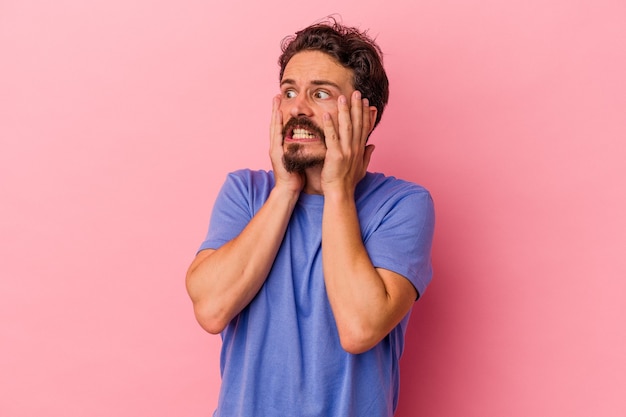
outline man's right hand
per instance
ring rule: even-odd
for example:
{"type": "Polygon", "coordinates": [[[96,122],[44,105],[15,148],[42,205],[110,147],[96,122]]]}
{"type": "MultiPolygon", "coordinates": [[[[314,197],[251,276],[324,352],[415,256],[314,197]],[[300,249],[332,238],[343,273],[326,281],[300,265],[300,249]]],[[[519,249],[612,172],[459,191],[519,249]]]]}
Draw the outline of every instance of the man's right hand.
{"type": "Polygon", "coordinates": [[[273,102],[272,121],[270,127],[270,155],[274,171],[275,185],[262,207],[247,224],[239,235],[216,250],[206,250],[199,252],[189,268],[186,279],[187,290],[193,303],[196,316],[202,327],[211,333],[220,333],[230,321],[246,307],[258,292],[267,278],[285,234],[291,216],[305,182],[303,174],[286,172],[283,163],[282,115],[280,111],[280,99],[278,95],[273,102]]]}
{"type": "Polygon", "coordinates": [[[275,179],[275,188],[281,189],[283,186],[285,190],[299,193],[304,188],[305,182],[305,178],[304,173],[289,172],[284,168],[283,157],[284,153],[283,138],[283,121],[282,114],[280,110],[281,96],[278,95],[273,98],[272,117],[270,127],[270,148],[269,152],[275,179]]]}

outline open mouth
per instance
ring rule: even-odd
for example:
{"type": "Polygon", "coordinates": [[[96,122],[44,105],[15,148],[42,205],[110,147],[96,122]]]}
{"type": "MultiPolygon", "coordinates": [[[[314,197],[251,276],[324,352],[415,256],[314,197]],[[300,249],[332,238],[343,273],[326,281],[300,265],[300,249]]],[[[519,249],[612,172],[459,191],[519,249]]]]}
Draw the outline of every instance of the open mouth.
{"type": "Polygon", "coordinates": [[[324,134],[322,129],[309,119],[304,117],[297,118],[291,118],[284,127],[283,132],[283,138],[287,141],[313,141],[324,140],[324,134]]]}
{"type": "Polygon", "coordinates": [[[293,140],[311,140],[320,139],[313,133],[306,129],[297,127],[297,128],[292,129],[288,134],[288,138],[292,139],[293,140]]]}

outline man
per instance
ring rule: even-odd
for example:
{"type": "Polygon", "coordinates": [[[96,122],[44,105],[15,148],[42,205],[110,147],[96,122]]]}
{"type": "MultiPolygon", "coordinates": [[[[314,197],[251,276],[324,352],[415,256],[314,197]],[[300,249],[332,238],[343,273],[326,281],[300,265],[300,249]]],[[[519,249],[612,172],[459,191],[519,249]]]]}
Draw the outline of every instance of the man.
{"type": "Polygon", "coordinates": [[[283,42],[280,64],[280,94],[274,98],[270,132],[271,172],[244,170],[230,173],[216,201],[207,237],[187,273],[187,286],[198,322],[210,333],[221,333],[223,343],[221,358],[222,383],[216,416],[321,416],[346,416],[367,417],[392,416],[397,406],[399,378],[398,366],[411,307],[432,278],[430,254],[434,223],[433,205],[429,193],[418,185],[366,171],[375,145],[367,144],[370,133],[379,122],[388,98],[388,84],[379,47],[363,32],[332,22],[310,26],[283,42]]]}

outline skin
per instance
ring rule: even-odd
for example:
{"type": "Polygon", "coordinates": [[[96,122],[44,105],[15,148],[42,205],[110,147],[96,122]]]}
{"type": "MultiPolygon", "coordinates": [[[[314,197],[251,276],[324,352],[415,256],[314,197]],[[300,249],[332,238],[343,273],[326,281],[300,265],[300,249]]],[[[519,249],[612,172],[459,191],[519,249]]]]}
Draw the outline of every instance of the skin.
{"type": "Polygon", "coordinates": [[[352,86],[353,71],[343,67],[326,54],[318,51],[305,51],[295,55],[286,66],[281,83],[281,94],[274,97],[270,130],[270,154],[276,183],[265,204],[240,235],[217,250],[206,250],[199,252],[188,270],[186,282],[197,320],[209,333],[219,333],[252,299],[264,283],[280,245],[300,192],[325,195],[322,228],[322,255],[325,284],[342,346],[348,352],[356,354],[367,351],[388,334],[408,312],[417,296],[415,288],[406,278],[391,271],[373,267],[362,241],[354,196],[356,185],[365,175],[374,147],[366,144],[378,111],[352,86]],[[290,117],[305,116],[323,129],[325,141],[320,138],[293,139],[288,131],[283,138],[283,127],[290,117]],[[299,143],[302,156],[324,158],[324,163],[301,172],[286,172],[282,162],[283,155],[292,143],[299,143]]]}

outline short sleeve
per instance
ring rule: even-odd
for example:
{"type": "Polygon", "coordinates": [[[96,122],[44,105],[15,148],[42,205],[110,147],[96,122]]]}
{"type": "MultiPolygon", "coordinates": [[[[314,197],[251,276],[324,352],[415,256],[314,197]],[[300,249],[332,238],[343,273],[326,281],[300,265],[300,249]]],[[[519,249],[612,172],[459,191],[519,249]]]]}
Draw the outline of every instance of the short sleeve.
{"type": "Polygon", "coordinates": [[[217,197],[212,211],[211,218],[207,235],[199,250],[208,249],[216,249],[238,236],[266,201],[274,184],[273,173],[260,170],[244,169],[229,173],[217,197]]]}
{"type": "Polygon", "coordinates": [[[392,198],[381,210],[377,225],[366,237],[365,245],[373,265],[378,268],[388,269],[401,275],[410,280],[421,296],[432,279],[431,253],[435,222],[434,205],[431,196],[425,189],[420,188],[416,191],[411,192],[399,198],[392,198]]]}

